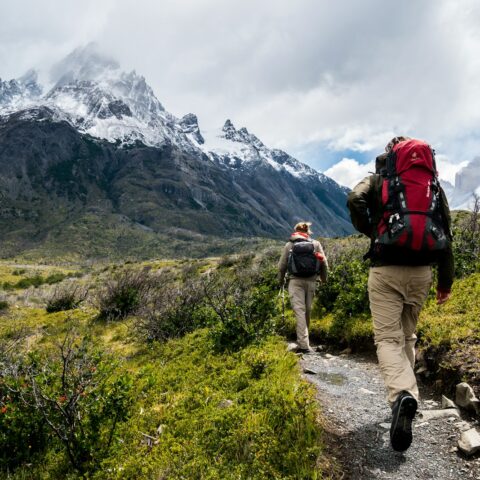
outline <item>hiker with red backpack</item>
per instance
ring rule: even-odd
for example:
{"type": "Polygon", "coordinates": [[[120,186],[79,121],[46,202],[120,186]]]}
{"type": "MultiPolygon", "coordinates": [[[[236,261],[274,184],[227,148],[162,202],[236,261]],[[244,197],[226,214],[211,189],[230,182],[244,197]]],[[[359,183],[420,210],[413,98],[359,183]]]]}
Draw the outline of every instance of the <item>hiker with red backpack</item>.
{"type": "Polygon", "coordinates": [[[376,158],[376,173],[363,179],[350,193],[347,202],[354,227],[371,239],[371,247],[366,256],[371,262],[368,284],[370,307],[373,320],[374,336],[379,364],[388,392],[388,400],[392,408],[392,422],[390,430],[391,445],[395,451],[404,451],[408,449],[412,441],[412,421],[416,413],[419,394],[414,372],[417,319],[432,284],[432,265],[438,266],[437,301],[440,305],[448,300],[454,276],[454,265],[451,244],[450,214],[446,197],[439,183],[436,168],[434,151],[426,142],[406,137],[395,137],[385,147],[386,152],[376,158]]]}
{"type": "Polygon", "coordinates": [[[296,319],[297,352],[304,353],[312,352],[309,342],[309,332],[310,314],[317,280],[326,281],[328,268],[327,260],[320,242],[311,238],[310,222],[300,222],[295,225],[294,230],[284,248],[278,265],[279,271],[278,279],[283,291],[286,282],[288,279],[288,289],[290,300],[296,319]]]}

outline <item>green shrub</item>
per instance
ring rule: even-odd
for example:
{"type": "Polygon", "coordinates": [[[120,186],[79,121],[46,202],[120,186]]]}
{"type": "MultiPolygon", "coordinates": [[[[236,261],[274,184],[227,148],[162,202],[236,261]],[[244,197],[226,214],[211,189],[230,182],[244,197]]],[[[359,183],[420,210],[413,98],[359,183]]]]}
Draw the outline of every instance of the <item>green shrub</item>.
{"type": "Polygon", "coordinates": [[[87,294],[87,290],[78,286],[72,284],[61,288],[56,288],[51,297],[47,300],[46,311],[50,313],[74,309],[79,307],[82,302],[86,299],[87,294]]]}
{"type": "Polygon", "coordinates": [[[62,273],[57,272],[52,274],[45,278],[44,282],[50,285],[61,282],[62,281],[68,276],[62,273]]]}
{"type": "Polygon", "coordinates": [[[102,320],[115,320],[124,318],[139,311],[140,307],[148,303],[151,292],[153,288],[153,283],[151,275],[145,271],[138,271],[127,269],[115,275],[113,279],[107,281],[105,287],[97,293],[97,305],[99,310],[99,314],[98,318],[102,320]]]}
{"type": "Polygon", "coordinates": [[[327,283],[321,285],[318,292],[315,308],[315,313],[322,314],[333,312],[339,317],[346,316],[351,316],[368,312],[368,290],[367,286],[369,269],[367,263],[355,258],[343,258],[341,261],[331,267],[327,283]]]}
{"type": "Polygon", "coordinates": [[[457,212],[453,222],[453,230],[454,240],[452,245],[455,261],[455,273],[457,278],[464,277],[472,273],[480,271],[480,197],[475,196],[473,210],[470,212],[457,212]]]}
{"type": "Polygon", "coordinates": [[[190,269],[182,273],[182,279],[174,280],[169,272],[165,271],[161,272],[154,277],[154,287],[151,292],[149,301],[140,308],[135,323],[136,329],[147,340],[165,341],[172,338],[180,337],[199,327],[205,326],[211,318],[211,313],[206,310],[203,289],[203,279],[190,269]]]}
{"type": "Polygon", "coordinates": [[[40,286],[45,282],[44,278],[41,275],[37,274],[32,277],[30,277],[24,278],[20,280],[15,284],[14,283],[14,288],[20,289],[24,289],[28,288],[32,286],[36,288],[40,286]]]}
{"type": "Polygon", "coordinates": [[[277,296],[276,283],[271,269],[259,270],[253,268],[249,269],[236,270],[233,274],[224,274],[220,272],[213,273],[205,284],[205,303],[215,314],[217,321],[211,332],[215,347],[219,351],[230,350],[235,351],[274,332],[276,327],[277,305],[277,296]]]}
{"type": "Polygon", "coordinates": [[[82,474],[97,469],[101,459],[106,456],[115,437],[118,424],[127,418],[132,400],[132,378],[125,374],[116,379],[113,374],[118,364],[93,345],[87,336],[82,341],[70,331],[53,356],[40,352],[31,352],[26,356],[4,361],[0,373],[0,437],[3,467],[11,468],[27,460],[34,453],[50,446],[60,445],[73,468],[82,474]]]}

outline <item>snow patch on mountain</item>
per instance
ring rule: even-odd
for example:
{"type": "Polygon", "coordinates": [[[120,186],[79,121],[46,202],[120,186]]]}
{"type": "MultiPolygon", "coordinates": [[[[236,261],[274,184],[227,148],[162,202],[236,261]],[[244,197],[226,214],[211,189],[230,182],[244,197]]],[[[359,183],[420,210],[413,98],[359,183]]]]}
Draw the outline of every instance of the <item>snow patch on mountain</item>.
{"type": "Polygon", "coordinates": [[[101,52],[95,43],[75,50],[52,68],[50,73],[51,87],[45,91],[39,84],[37,72],[31,71],[19,79],[0,82],[0,117],[20,112],[24,117],[39,120],[50,118],[68,122],[80,132],[121,145],[133,144],[138,141],[148,146],[160,146],[171,142],[183,150],[208,159],[227,168],[255,168],[258,164],[267,165],[275,169],[305,180],[314,179],[323,182],[335,182],[312,168],[300,162],[281,150],[270,149],[257,137],[245,128],[236,129],[231,121],[227,120],[221,129],[201,133],[196,115],[190,113],[180,119],[165,110],[144,78],[133,71],[124,73],[116,61],[101,52]]]}

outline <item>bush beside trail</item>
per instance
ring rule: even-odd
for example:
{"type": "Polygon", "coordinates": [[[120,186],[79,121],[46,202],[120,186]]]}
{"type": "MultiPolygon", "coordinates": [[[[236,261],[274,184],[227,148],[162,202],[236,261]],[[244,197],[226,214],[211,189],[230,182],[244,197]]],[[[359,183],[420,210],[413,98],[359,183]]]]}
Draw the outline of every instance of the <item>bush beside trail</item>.
{"type": "Polygon", "coordinates": [[[276,279],[277,250],[272,250],[261,255],[239,256],[216,263],[147,268],[131,265],[101,271],[90,287],[98,309],[88,302],[78,309],[64,312],[63,307],[70,302],[62,287],[56,294],[62,307],[59,312],[47,314],[44,309],[16,309],[14,326],[8,318],[0,318],[0,448],[0,471],[13,479],[36,478],[160,478],[320,478],[328,462],[322,453],[321,432],[314,389],[300,378],[296,357],[286,352],[283,339],[274,333],[285,330],[278,311],[279,300],[276,279]],[[70,333],[73,324],[77,335],[70,333]]]}

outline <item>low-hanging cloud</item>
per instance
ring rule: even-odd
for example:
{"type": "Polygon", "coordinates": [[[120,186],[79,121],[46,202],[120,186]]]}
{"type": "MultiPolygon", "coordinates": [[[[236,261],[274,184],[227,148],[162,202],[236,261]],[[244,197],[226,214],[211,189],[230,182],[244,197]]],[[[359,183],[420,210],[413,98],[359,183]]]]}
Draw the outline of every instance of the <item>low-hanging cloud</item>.
{"type": "MultiPolygon", "coordinates": [[[[480,151],[480,139],[475,133],[480,128],[480,86],[479,35],[480,5],[475,0],[441,0],[434,2],[367,0],[361,2],[318,0],[274,0],[231,2],[216,0],[155,0],[53,1],[19,0],[3,5],[0,23],[0,77],[7,78],[18,76],[32,66],[46,68],[78,45],[94,41],[119,60],[125,70],[134,68],[145,76],[166,108],[179,116],[192,111],[199,116],[201,128],[219,127],[228,118],[254,132],[268,145],[299,152],[305,144],[324,146],[330,150],[377,154],[393,134],[406,134],[426,139],[454,163],[469,160],[480,151]]],[[[316,167],[322,167],[321,155],[316,167]]]]}

